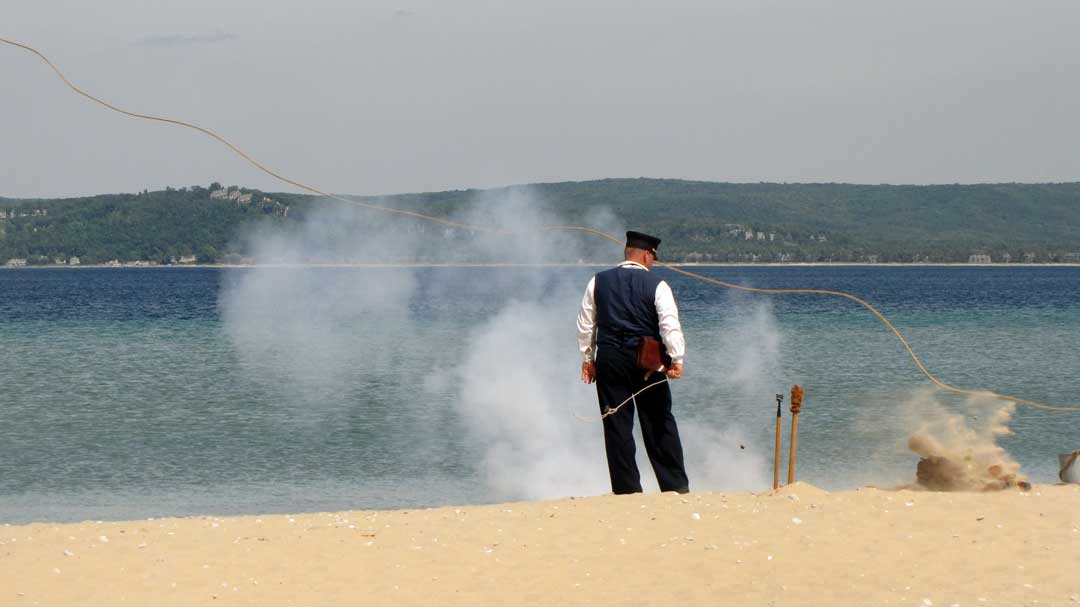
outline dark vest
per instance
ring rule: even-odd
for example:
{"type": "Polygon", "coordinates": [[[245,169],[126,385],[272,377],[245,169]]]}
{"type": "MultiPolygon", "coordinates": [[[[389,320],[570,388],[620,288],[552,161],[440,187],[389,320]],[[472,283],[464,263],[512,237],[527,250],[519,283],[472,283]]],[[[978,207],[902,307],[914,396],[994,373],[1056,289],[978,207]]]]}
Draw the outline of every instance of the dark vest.
{"type": "Polygon", "coordinates": [[[661,279],[651,272],[638,268],[616,267],[596,274],[594,285],[594,301],[596,308],[598,350],[604,347],[627,348],[636,347],[642,336],[660,340],[659,321],[655,306],[655,293],[661,279]]]}

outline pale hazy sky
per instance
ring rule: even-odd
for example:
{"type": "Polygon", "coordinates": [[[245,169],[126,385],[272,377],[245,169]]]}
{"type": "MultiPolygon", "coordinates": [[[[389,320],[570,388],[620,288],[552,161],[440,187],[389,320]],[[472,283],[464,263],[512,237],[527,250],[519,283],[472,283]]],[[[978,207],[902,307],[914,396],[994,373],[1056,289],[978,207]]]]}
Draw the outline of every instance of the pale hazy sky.
{"type": "MultiPolygon", "coordinates": [[[[609,177],[671,177],[724,181],[838,181],[864,183],[928,183],[1080,180],[1080,3],[1074,0],[796,1],[464,1],[196,0],[4,0],[0,36],[39,47],[82,87],[127,109],[190,120],[219,131],[274,168],[325,189],[343,193],[375,194],[609,177]]],[[[154,189],[217,181],[287,191],[202,134],[109,113],[70,92],[33,55],[0,45],[0,196],[55,196],[154,189]]]]}

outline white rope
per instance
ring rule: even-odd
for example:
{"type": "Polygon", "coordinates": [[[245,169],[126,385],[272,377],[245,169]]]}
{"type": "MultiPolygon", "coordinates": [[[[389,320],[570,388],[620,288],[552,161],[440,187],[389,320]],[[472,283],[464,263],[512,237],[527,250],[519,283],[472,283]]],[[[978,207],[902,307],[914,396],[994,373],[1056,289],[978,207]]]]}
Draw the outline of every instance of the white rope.
{"type": "Polygon", "coordinates": [[[594,422],[601,421],[607,417],[614,414],[626,404],[631,401],[635,401],[636,396],[649,389],[660,384],[669,382],[666,376],[665,378],[647,385],[631,395],[617,406],[606,410],[600,416],[582,416],[573,411],[570,407],[569,402],[567,405],[568,409],[574,417],[581,421],[590,422],[594,422]]]}

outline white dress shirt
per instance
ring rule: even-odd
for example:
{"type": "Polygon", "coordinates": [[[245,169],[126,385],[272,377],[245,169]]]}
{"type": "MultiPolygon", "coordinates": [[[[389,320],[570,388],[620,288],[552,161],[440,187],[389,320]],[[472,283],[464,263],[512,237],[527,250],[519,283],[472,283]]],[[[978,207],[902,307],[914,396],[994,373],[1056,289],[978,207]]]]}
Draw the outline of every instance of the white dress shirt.
{"type": "MultiPolygon", "coordinates": [[[[685,341],[678,315],[678,311],[671,288],[664,280],[658,284],[654,297],[654,303],[659,319],[659,327],[662,340],[673,364],[682,364],[685,352],[685,341]]],[[[596,337],[597,333],[595,295],[595,277],[588,283],[577,318],[578,341],[579,349],[586,361],[596,359],[596,337]]],[[[649,271],[644,265],[631,261],[624,261],[618,266],[649,271]]]]}

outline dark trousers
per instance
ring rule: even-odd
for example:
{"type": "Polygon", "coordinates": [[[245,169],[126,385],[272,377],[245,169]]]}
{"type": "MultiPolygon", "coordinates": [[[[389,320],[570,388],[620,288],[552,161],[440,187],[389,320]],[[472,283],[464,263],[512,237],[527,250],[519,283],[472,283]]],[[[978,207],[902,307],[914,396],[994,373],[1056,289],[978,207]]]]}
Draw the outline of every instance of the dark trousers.
{"type": "MultiPolygon", "coordinates": [[[[661,491],[687,492],[689,487],[677,425],[671,411],[671,392],[666,382],[647,389],[617,411],[603,420],[605,444],[612,489],[615,494],[642,493],[639,473],[636,463],[633,430],[635,404],[638,411],[644,445],[661,491]]],[[[646,382],[644,378],[645,371],[637,368],[634,350],[606,347],[598,351],[596,385],[601,413],[617,406],[646,385],[662,379],[662,375],[653,373],[646,382]]]]}

